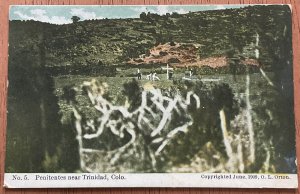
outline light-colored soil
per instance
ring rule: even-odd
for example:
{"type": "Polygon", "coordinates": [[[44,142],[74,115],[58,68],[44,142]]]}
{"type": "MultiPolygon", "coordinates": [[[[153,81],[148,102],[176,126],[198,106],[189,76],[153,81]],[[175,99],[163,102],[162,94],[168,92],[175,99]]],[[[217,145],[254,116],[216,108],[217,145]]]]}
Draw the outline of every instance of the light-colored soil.
{"type": "MultiPolygon", "coordinates": [[[[154,64],[169,64],[173,67],[195,67],[208,66],[214,68],[223,67],[228,65],[228,60],[225,56],[202,58],[199,55],[200,46],[202,46],[198,44],[184,43],[175,43],[172,46],[170,43],[160,44],[156,46],[149,50],[150,55],[144,55],[146,54],[141,55],[137,58],[131,59],[126,63],[134,65],[147,64],[149,65],[154,64]]],[[[257,60],[253,59],[245,59],[242,63],[249,65],[253,65],[258,66],[257,60]]]]}

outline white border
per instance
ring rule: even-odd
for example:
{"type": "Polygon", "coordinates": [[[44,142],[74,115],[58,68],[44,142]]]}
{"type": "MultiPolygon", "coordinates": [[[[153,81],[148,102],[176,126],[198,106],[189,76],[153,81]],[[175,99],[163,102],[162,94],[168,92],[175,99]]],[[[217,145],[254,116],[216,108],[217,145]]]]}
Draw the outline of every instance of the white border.
{"type": "Polygon", "coordinates": [[[92,188],[96,187],[100,188],[127,187],[176,187],[181,188],[192,187],[197,188],[201,187],[236,188],[298,188],[298,181],[297,174],[246,174],[224,173],[113,173],[36,173],[5,173],[4,178],[4,187],[9,188],[92,188]],[[83,178],[88,176],[93,177],[94,175],[98,179],[90,179],[88,180],[83,178]]]}

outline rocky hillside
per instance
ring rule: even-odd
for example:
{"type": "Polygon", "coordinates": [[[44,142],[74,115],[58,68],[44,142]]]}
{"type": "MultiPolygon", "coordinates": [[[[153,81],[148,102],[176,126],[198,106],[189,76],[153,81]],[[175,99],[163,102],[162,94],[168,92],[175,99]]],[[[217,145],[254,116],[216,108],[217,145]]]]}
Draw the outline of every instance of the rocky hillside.
{"type": "MultiPolygon", "coordinates": [[[[141,18],[129,19],[107,19],[83,21],[65,25],[54,25],[31,21],[10,21],[10,57],[17,58],[25,53],[31,53],[43,48],[43,64],[48,67],[59,66],[76,66],[121,65],[141,63],[157,63],[176,62],[192,64],[210,63],[214,60],[204,61],[210,59],[220,59],[232,51],[236,53],[242,53],[248,58],[253,58],[253,44],[256,40],[255,35],[259,34],[260,39],[259,44],[261,62],[266,65],[274,63],[274,48],[278,47],[274,38],[279,36],[286,28],[290,34],[290,10],[288,6],[270,5],[272,6],[252,6],[243,8],[197,12],[192,12],[185,14],[174,13],[161,16],[156,14],[148,13],[141,14],[141,18]],[[169,52],[166,56],[164,52],[169,52]]],[[[291,42],[289,39],[284,42],[291,42]]],[[[291,35],[286,37],[291,39],[291,35]]],[[[14,59],[9,62],[14,63],[14,59]]]]}
{"type": "MultiPolygon", "coordinates": [[[[144,54],[141,55],[137,58],[130,59],[127,64],[137,65],[150,66],[154,64],[159,64],[163,65],[168,64],[172,66],[181,67],[197,67],[208,66],[214,68],[228,66],[230,59],[225,56],[219,56],[213,57],[201,58],[199,53],[201,45],[200,44],[184,43],[177,43],[174,42],[170,43],[160,44],[152,48],[151,48],[148,55],[144,54]]],[[[245,59],[241,61],[241,64],[258,66],[259,64],[257,60],[248,58],[247,59],[245,55],[245,59]]]]}

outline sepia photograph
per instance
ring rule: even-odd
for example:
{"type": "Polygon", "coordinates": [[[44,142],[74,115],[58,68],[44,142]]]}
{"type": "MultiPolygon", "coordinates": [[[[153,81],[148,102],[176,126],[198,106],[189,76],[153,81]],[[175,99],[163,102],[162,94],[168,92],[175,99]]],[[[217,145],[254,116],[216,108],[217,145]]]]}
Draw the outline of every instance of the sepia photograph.
{"type": "MultiPolygon", "coordinates": [[[[143,5],[45,6],[16,5],[9,8],[9,44],[6,153],[5,173],[190,173],[221,173],[286,174],[297,174],[296,157],[293,76],[293,64],[291,10],[289,5],[143,5]]],[[[90,175],[84,174],[84,178],[94,178],[90,175]]]]}

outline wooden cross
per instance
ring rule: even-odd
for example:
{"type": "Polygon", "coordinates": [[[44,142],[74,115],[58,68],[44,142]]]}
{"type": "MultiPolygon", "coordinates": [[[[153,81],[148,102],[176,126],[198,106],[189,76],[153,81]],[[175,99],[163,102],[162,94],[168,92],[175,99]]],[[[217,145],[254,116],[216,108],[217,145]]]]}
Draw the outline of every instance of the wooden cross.
{"type": "Polygon", "coordinates": [[[166,68],[164,67],[162,67],[163,70],[167,70],[167,79],[169,79],[169,70],[173,70],[173,68],[171,66],[170,69],[168,63],[166,68]]]}

